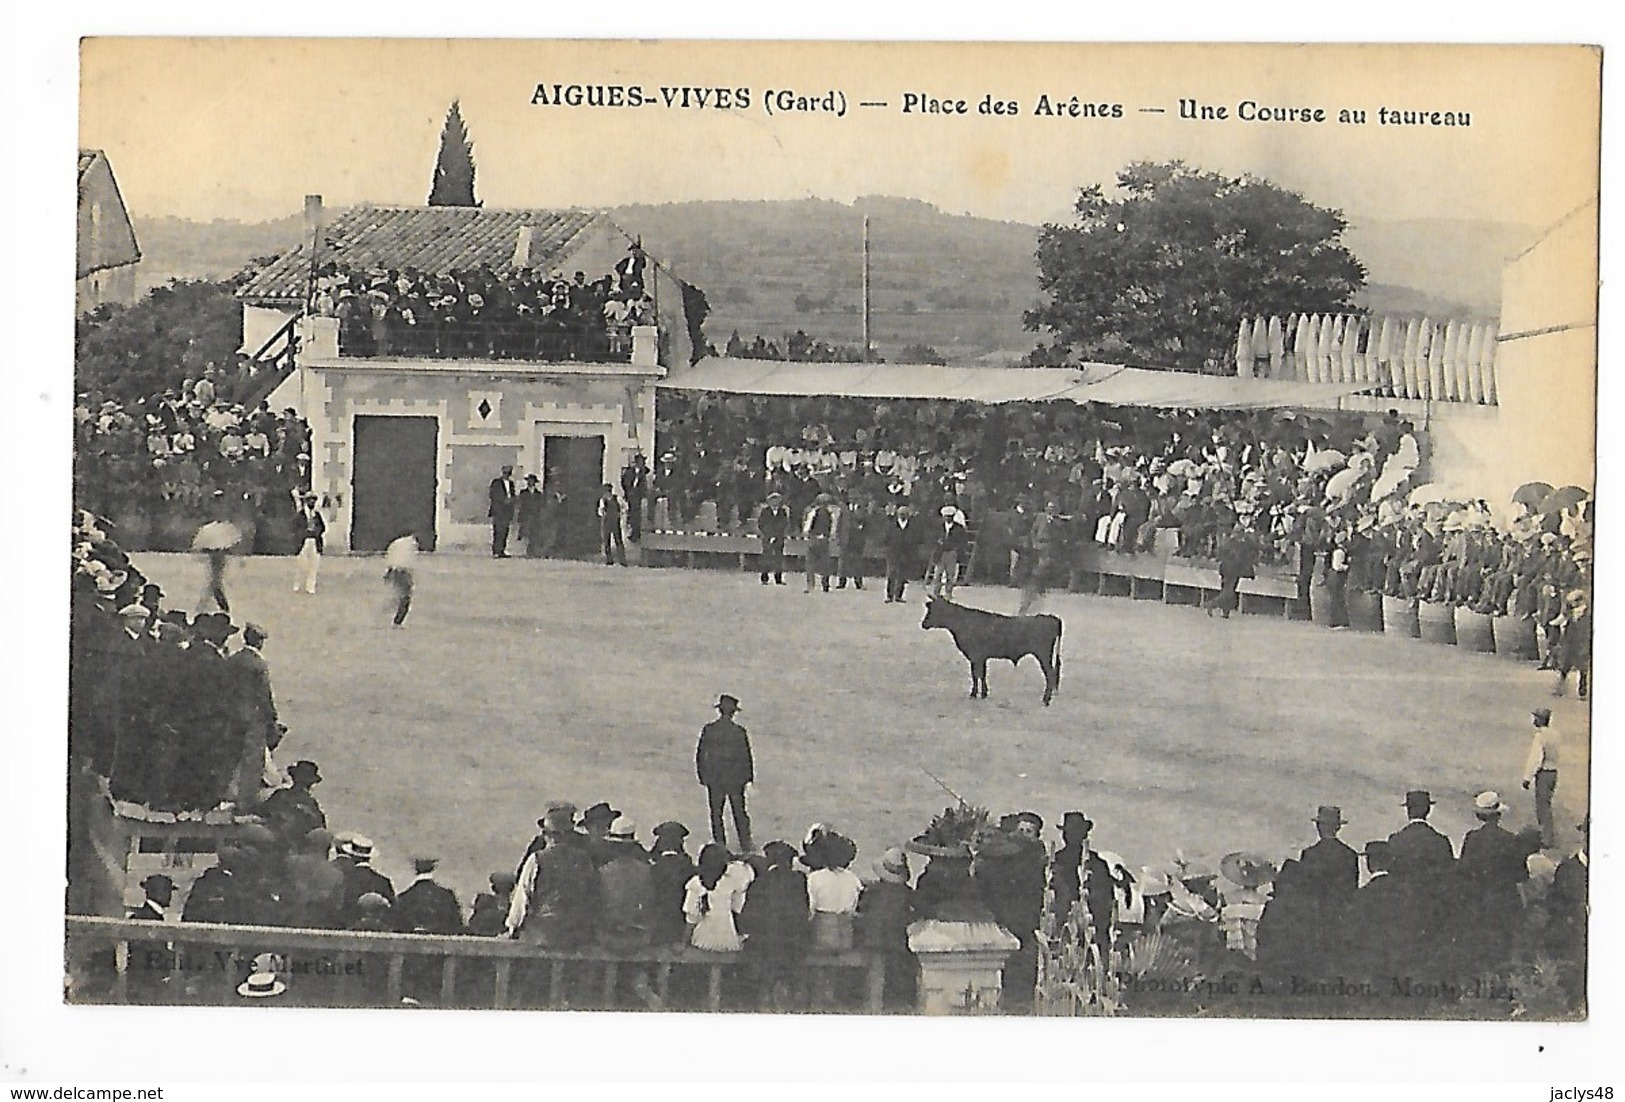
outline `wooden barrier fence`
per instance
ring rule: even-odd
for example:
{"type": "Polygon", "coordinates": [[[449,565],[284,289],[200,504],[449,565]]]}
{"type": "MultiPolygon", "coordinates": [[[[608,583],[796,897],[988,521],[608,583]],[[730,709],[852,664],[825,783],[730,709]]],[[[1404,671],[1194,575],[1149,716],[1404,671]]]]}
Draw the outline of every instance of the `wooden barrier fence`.
{"type": "MultiPolygon", "coordinates": [[[[745,976],[753,965],[746,953],[713,953],[685,947],[551,949],[510,939],[189,923],[166,923],[71,914],[66,920],[70,1000],[88,1002],[251,1003],[257,1000],[236,995],[236,985],[246,974],[246,962],[267,952],[291,962],[286,970],[287,1004],[305,1006],[400,1006],[408,995],[431,1005],[507,1009],[639,1009],[648,1004],[630,1005],[622,981],[641,972],[658,1005],[670,1005],[674,973],[700,973],[705,986],[693,985],[697,1010],[723,1010],[725,978],[745,976]],[[193,1000],[182,993],[187,978],[214,976],[205,994],[193,1000]],[[381,978],[367,963],[384,962],[381,978]]],[[[885,991],[884,956],[873,951],[812,952],[803,961],[816,1010],[881,1013],[885,991]],[[844,989],[858,991],[856,1000],[841,997],[845,979],[844,989]]]]}
{"type": "MultiPolygon", "coordinates": [[[[1055,588],[1105,595],[1115,595],[1206,607],[1221,588],[1216,564],[1206,560],[1178,558],[1164,551],[1128,555],[1097,547],[1084,548],[1070,566],[1069,577],[1056,579],[1055,588]]],[[[761,546],[760,537],[750,533],[731,534],[667,531],[646,531],[639,548],[643,565],[679,565],[688,567],[733,562],[741,572],[755,569],[761,546]]],[[[1242,612],[1263,612],[1288,618],[1308,616],[1307,606],[1300,598],[1296,577],[1288,573],[1260,572],[1259,577],[1243,579],[1238,587],[1242,612]]],[[[786,573],[799,572],[793,562],[805,557],[805,540],[792,539],[785,542],[786,573]]],[[[866,555],[867,577],[884,576],[883,559],[866,555]]]]}

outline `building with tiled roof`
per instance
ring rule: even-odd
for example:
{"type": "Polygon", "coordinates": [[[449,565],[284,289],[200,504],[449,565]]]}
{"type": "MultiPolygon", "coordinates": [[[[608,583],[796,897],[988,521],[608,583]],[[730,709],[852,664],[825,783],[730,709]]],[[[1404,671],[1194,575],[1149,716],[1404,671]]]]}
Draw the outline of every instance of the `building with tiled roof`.
{"type": "Polygon", "coordinates": [[[410,531],[424,549],[489,546],[488,489],[503,466],[536,476],[543,492],[560,494],[553,551],[578,556],[597,551],[597,497],[638,451],[653,454],[654,385],[671,365],[691,363],[694,343],[687,312],[696,295],[607,216],[593,211],[443,207],[355,207],[325,214],[319,197],[310,196],[301,244],[270,260],[240,285],[245,353],[276,365],[269,404],[301,413],[311,426],[312,486],[326,503],[329,547],[372,552],[410,531]],[[582,335],[597,310],[553,312],[546,289],[603,280],[622,294],[618,266],[639,257],[639,318],[617,329],[599,317],[594,333],[582,335]]]}
{"type": "MultiPolygon", "coordinates": [[[[521,269],[549,270],[559,268],[601,236],[609,237],[617,260],[632,239],[603,215],[593,211],[524,209],[506,210],[454,207],[399,208],[362,206],[340,212],[324,230],[319,260],[361,270],[410,268],[437,274],[484,267],[499,271],[521,269]]],[[[238,292],[242,300],[261,303],[299,301],[305,296],[312,249],[306,243],[287,251],[254,275],[238,292]]]]}
{"type": "Polygon", "coordinates": [[[79,150],[77,164],[77,188],[76,310],[80,315],[108,303],[127,304],[135,300],[134,267],[142,257],[132,224],[106,154],[99,150],[79,150]]]}

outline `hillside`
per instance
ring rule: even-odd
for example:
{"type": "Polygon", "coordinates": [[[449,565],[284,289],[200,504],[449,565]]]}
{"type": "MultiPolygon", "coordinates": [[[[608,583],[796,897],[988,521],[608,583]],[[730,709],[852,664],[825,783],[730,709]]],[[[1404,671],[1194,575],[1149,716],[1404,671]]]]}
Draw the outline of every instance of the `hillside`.
{"type": "MultiPolygon", "coordinates": [[[[747,339],[759,333],[775,340],[798,328],[829,342],[854,345],[860,341],[862,218],[870,216],[872,338],[881,355],[894,359],[905,344],[927,343],[954,361],[999,362],[1021,358],[1036,340],[1021,327],[1021,313],[1036,300],[1035,226],[953,214],[915,200],[871,197],[849,204],[817,199],[786,201],[706,201],[616,208],[609,213],[689,282],[706,290],[713,310],[706,334],[720,348],[735,328],[747,339]]],[[[1501,262],[1535,235],[1531,227],[1447,219],[1394,221],[1354,218],[1345,240],[1368,268],[1370,280],[1360,304],[1378,313],[1494,317],[1498,312],[1501,262]]],[[[135,219],[144,259],[137,272],[144,288],[173,278],[227,278],[254,257],[281,251],[299,241],[300,216],[265,223],[193,222],[173,218],[135,219]]]]}
{"type": "Polygon", "coordinates": [[[1499,316],[1501,270],[1505,260],[1535,239],[1539,228],[1506,223],[1444,219],[1395,220],[1397,221],[1352,219],[1344,241],[1368,268],[1373,309],[1382,301],[1387,312],[1449,313],[1486,317],[1499,316]],[[1406,296],[1415,296],[1415,302],[1405,306],[1406,296]]]}
{"type": "Polygon", "coordinates": [[[144,259],[136,268],[138,288],[142,291],[165,284],[171,279],[224,279],[236,274],[250,259],[279,253],[299,243],[303,217],[294,215],[279,220],[255,223],[218,220],[204,223],[169,217],[132,219],[144,259]]]}
{"type": "Polygon", "coordinates": [[[872,339],[882,355],[893,358],[905,344],[927,343],[952,359],[970,359],[1001,348],[1020,356],[1034,343],[1021,327],[1021,312],[1036,301],[1035,227],[946,213],[918,201],[869,197],[851,205],[813,199],[775,202],[705,202],[620,208],[610,212],[628,231],[641,234],[687,281],[706,289],[713,312],[706,333],[720,347],[732,330],[775,338],[797,328],[834,343],[861,342],[862,218],[870,216],[872,339]]]}

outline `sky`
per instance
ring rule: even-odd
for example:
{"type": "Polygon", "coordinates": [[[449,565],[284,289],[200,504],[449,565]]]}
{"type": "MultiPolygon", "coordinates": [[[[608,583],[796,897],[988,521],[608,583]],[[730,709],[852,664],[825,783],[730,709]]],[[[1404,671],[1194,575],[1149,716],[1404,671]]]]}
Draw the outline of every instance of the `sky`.
{"type": "Polygon", "coordinates": [[[1179,158],[1211,170],[1262,175],[1354,218],[1454,218],[1545,225],[1573,209],[1596,187],[1597,54],[1575,47],[1020,45],[459,40],[89,38],[82,47],[80,145],[106,150],[133,215],[262,220],[294,213],[309,192],[330,203],[422,204],[446,107],[457,98],[474,141],[480,199],[495,207],[616,206],[635,202],[894,195],[925,200],[951,212],[1030,222],[1066,220],[1079,185],[1108,181],[1131,160],[1179,158]],[[753,99],[745,110],[533,106],[537,84],[637,85],[652,97],[663,87],[749,88],[753,99]],[[767,91],[785,89],[805,96],[845,93],[848,114],[766,113],[767,91]],[[1325,107],[1332,121],[1318,124],[1248,122],[1233,117],[1242,100],[1273,106],[1325,107]],[[1470,112],[1465,128],[1383,126],[1375,118],[1379,107],[1470,112]],[[1031,112],[1041,94],[1055,100],[1123,104],[1123,118],[1040,117],[1031,112]],[[904,95],[966,101],[966,116],[902,113],[904,95]],[[1180,119],[1179,100],[1227,108],[1232,118],[1204,122],[1180,119]],[[1019,104],[1016,117],[981,116],[977,109],[985,95],[1019,104]],[[1368,111],[1364,126],[1335,122],[1341,107],[1368,111]],[[859,100],[888,102],[885,109],[857,107],[859,100]]]}

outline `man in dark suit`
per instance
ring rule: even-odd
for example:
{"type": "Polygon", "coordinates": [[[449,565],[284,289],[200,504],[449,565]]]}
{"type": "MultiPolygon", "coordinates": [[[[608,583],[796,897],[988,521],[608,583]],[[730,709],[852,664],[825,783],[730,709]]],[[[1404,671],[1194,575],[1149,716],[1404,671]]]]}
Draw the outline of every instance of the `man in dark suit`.
{"type": "Polygon", "coordinates": [[[1391,844],[1376,839],[1366,845],[1364,854],[1371,879],[1356,891],[1337,928],[1334,962],[1351,976],[1373,979],[1385,985],[1390,977],[1407,974],[1412,963],[1425,958],[1413,935],[1415,924],[1411,916],[1410,895],[1390,871],[1391,844]]]}
{"type": "Polygon", "coordinates": [[[745,788],[754,780],[753,756],[746,729],[734,722],[733,717],[739,710],[739,701],[731,695],[722,693],[716,705],[720,716],[702,729],[696,751],[696,771],[699,782],[706,788],[712,836],[716,843],[725,844],[723,809],[725,803],[730,804],[741,852],[752,849],[749,817],[746,808],[745,788]]]}
{"type": "Polygon", "coordinates": [[[464,931],[460,904],[453,892],[432,879],[438,862],[435,858],[419,857],[412,860],[415,877],[412,883],[399,894],[392,912],[399,932],[445,935],[459,934],[464,931]]]}
{"type": "Polygon", "coordinates": [[[1388,838],[1388,868],[1394,882],[1393,890],[1404,897],[1405,917],[1401,938],[1414,954],[1409,960],[1429,960],[1447,946],[1447,926],[1455,906],[1456,888],[1454,848],[1449,840],[1425,821],[1434,803],[1427,790],[1412,790],[1407,793],[1404,805],[1410,821],[1388,838]]]}
{"type": "Polygon", "coordinates": [[[137,920],[161,922],[166,921],[166,912],[173,898],[175,887],[173,880],[165,874],[154,874],[143,879],[141,884],[145,897],[141,905],[132,910],[128,917],[137,920]]]}
{"type": "Polygon", "coordinates": [[[495,558],[508,558],[507,544],[517,505],[518,493],[513,478],[513,466],[504,466],[499,476],[492,480],[489,489],[488,517],[492,520],[493,532],[492,553],[495,558]]]}
{"type": "Polygon", "coordinates": [[[1402,877],[1418,874],[1445,875],[1453,865],[1455,858],[1454,849],[1449,840],[1426,821],[1434,802],[1427,790],[1411,790],[1406,795],[1404,804],[1409,820],[1406,826],[1390,835],[1388,858],[1391,874],[1402,877]]]}
{"type": "Polygon", "coordinates": [[[791,523],[791,511],[784,503],[783,495],[777,492],[769,494],[756,519],[757,532],[761,540],[760,579],[762,585],[767,585],[771,574],[775,584],[784,585],[783,572],[783,561],[785,540],[791,523]]]}
{"type": "Polygon", "coordinates": [[[544,553],[546,541],[544,522],[546,494],[540,489],[538,476],[530,474],[525,477],[525,486],[518,494],[516,515],[521,537],[525,544],[526,557],[541,557],[544,553]]]}
{"type": "Polygon", "coordinates": [[[1313,821],[1320,839],[1303,850],[1298,860],[1306,884],[1310,884],[1330,916],[1335,916],[1351,899],[1359,885],[1359,855],[1337,836],[1345,822],[1339,806],[1321,805],[1313,821]]]}
{"type": "Polygon", "coordinates": [[[337,853],[332,863],[343,874],[344,880],[340,918],[347,928],[362,915],[358,902],[363,895],[376,894],[392,905],[397,895],[393,886],[386,876],[369,867],[374,848],[371,840],[358,834],[337,839],[337,853]]]}
{"type": "MultiPolygon", "coordinates": [[[[166,1002],[174,983],[175,969],[178,959],[172,943],[163,941],[131,941],[129,945],[128,970],[131,1000],[141,1003],[166,1002]]],[[[142,904],[131,911],[128,917],[133,920],[163,923],[167,921],[166,910],[173,898],[175,886],[172,878],[162,874],[154,874],[145,878],[141,883],[145,896],[142,904]]]]}
{"type": "Polygon", "coordinates": [[[268,666],[260,649],[269,637],[263,627],[250,623],[243,628],[243,646],[226,660],[231,673],[233,693],[243,744],[232,798],[240,809],[252,809],[261,797],[261,786],[265,778],[267,752],[278,739],[277,725],[278,719],[268,666]]]}
{"type": "Polygon", "coordinates": [[[1050,881],[1053,898],[1053,911],[1058,923],[1064,923],[1081,901],[1084,911],[1076,916],[1076,927],[1081,937],[1086,935],[1097,948],[1103,963],[1110,950],[1115,903],[1111,867],[1090,847],[1089,838],[1094,823],[1081,812],[1072,811],[1064,814],[1060,828],[1063,842],[1051,860],[1050,881]]]}
{"type": "Polygon", "coordinates": [[[1515,933],[1522,927],[1522,900],[1518,886],[1528,878],[1527,859],[1540,846],[1503,828],[1500,821],[1507,808],[1496,791],[1485,791],[1475,799],[1475,815],[1481,824],[1468,832],[1462,842],[1459,868],[1462,884],[1462,921],[1466,928],[1460,936],[1477,967],[1492,968],[1504,965],[1513,948],[1515,933]]]}
{"type": "Polygon", "coordinates": [[[291,841],[301,838],[312,830],[326,829],[326,818],[311,789],[322,780],[317,763],[301,759],[288,767],[287,774],[291,783],[289,787],[276,789],[269,795],[261,806],[260,813],[269,825],[283,838],[291,841]]]}
{"type": "Polygon", "coordinates": [[[918,527],[913,520],[913,509],[906,504],[898,505],[895,516],[887,521],[883,527],[882,546],[886,562],[886,603],[904,602],[907,580],[918,575],[918,560],[921,542],[918,527]]]}
{"type": "Polygon", "coordinates": [[[621,472],[620,481],[627,512],[628,539],[637,544],[641,539],[644,502],[646,497],[649,469],[642,451],[636,451],[628,465],[621,472]]]}

